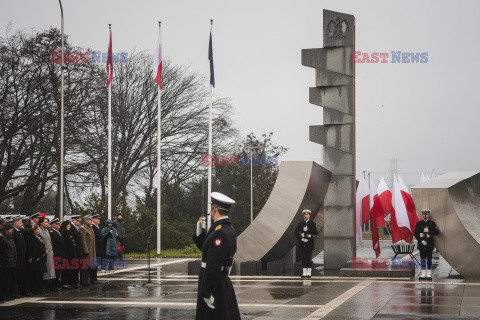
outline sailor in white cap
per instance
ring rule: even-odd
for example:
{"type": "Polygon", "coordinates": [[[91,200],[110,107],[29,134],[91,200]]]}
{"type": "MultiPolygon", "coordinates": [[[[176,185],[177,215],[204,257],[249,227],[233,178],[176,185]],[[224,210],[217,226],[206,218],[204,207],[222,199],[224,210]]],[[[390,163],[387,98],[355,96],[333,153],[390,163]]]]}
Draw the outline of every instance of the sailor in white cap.
{"type": "Polygon", "coordinates": [[[307,209],[302,211],[303,216],[303,220],[299,222],[294,232],[294,234],[298,241],[299,250],[302,256],[302,266],[303,272],[301,278],[311,278],[312,266],[313,265],[312,258],[312,253],[314,249],[314,238],[318,233],[315,222],[310,219],[311,215],[311,211],[307,209]]]}
{"type": "Polygon", "coordinates": [[[424,209],[420,212],[422,212],[423,220],[418,221],[415,227],[414,235],[418,242],[418,248],[420,252],[421,260],[421,276],[418,278],[421,280],[432,280],[432,255],[434,247],[434,241],[433,236],[439,234],[439,230],[434,221],[430,219],[430,209],[424,209]]]}
{"type": "Polygon", "coordinates": [[[235,231],[228,216],[230,208],[236,201],[218,192],[212,192],[211,197],[211,217],[214,222],[206,233],[204,220],[197,222],[197,231],[193,238],[194,242],[202,252],[202,267],[199,274],[199,278],[196,313],[196,320],[211,319],[216,319],[221,320],[225,319],[240,320],[241,318],[233,286],[229,277],[229,270],[233,263],[233,257],[236,251],[237,236],[235,231]]]}

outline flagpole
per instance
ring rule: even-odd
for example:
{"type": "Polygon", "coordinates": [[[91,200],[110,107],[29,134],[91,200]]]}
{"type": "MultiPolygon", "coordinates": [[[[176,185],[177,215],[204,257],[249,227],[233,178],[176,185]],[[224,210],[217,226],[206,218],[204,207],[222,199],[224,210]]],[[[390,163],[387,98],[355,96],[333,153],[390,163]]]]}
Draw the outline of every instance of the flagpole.
{"type": "MultiPolygon", "coordinates": [[[[208,183],[207,216],[208,216],[207,223],[207,230],[209,230],[211,225],[211,200],[212,178],[212,165],[211,163],[208,167],[208,183]]],[[[213,159],[212,152],[212,111],[213,97],[212,99],[213,93],[213,85],[214,84],[210,83],[209,107],[209,140],[208,153],[213,159]]],[[[213,19],[210,19],[211,25],[211,30],[210,32],[212,36],[213,28],[213,19]]]]}
{"type": "Polygon", "coordinates": [[[58,192],[59,200],[59,217],[60,221],[63,221],[64,211],[64,23],[63,8],[61,0],[59,0],[60,7],[61,11],[61,70],[61,93],[60,128],[60,157],[59,180],[59,188],[58,192]]]}
{"type": "MultiPolygon", "coordinates": [[[[161,254],[161,92],[161,88],[160,84],[157,84],[158,93],[157,110],[157,254],[161,254]]],[[[159,21],[159,36],[161,36],[161,21],[159,21]]]]}
{"type": "MultiPolygon", "coordinates": [[[[111,133],[112,135],[111,110],[111,82],[108,88],[108,219],[112,220],[112,140],[111,133]]],[[[109,65],[109,76],[111,72],[112,65],[109,65]]],[[[110,38],[111,36],[111,24],[109,24],[110,38]]]]}

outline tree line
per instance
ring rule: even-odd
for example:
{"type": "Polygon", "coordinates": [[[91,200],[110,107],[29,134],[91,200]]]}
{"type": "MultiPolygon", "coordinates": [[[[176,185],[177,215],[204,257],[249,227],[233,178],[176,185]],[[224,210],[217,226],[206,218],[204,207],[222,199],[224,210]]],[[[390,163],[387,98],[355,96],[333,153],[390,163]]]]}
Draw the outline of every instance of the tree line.
{"type": "MultiPolygon", "coordinates": [[[[0,92],[0,213],[5,214],[31,214],[38,211],[58,215],[58,175],[60,163],[60,79],[61,65],[52,60],[52,52],[60,50],[61,35],[57,28],[29,33],[23,31],[9,32],[0,39],[0,92]]],[[[132,51],[124,63],[115,63],[112,87],[112,183],[113,212],[123,212],[130,232],[131,247],[140,250],[143,245],[137,236],[154,225],[156,220],[157,131],[157,87],[152,75],[151,55],[144,51],[132,51]]],[[[162,240],[166,247],[177,247],[189,244],[194,222],[206,207],[206,167],[200,165],[202,154],[208,153],[208,81],[202,75],[166,60],[162,72],[163,85],[161,118],[162,122],[162,240]]],[[[103,64],[91,63],[66,63],[64,69],[65,155],[65,180],[64,191],[67,209],[72,213],[99,213],[106,218],[107,178],[107,117],[108,113],[106,84],[107,76],[103,64]]],[[[242,139],[232,121],[233,106],[227,98],[215,97],[213,101],[213,148],[215,155],[248,153],[249,147],[257,147],[256,153],[271,156],[283,154],[287,149],[272,143],[272,134],[265,134],[258,138],[253,134],[242,139]]],[[[241,232],[249,223],[250,167],[214,167],[213,188],[239,198],[233,218],[241,232]]],[[[265,165],[254,168],[255,195],[254,205],[259,211],[268,197],[276,177],[277,167],[265,165]]],[[[67,35],[64,47],[67,54],[91,51],[71,43],[67,35]]]]}

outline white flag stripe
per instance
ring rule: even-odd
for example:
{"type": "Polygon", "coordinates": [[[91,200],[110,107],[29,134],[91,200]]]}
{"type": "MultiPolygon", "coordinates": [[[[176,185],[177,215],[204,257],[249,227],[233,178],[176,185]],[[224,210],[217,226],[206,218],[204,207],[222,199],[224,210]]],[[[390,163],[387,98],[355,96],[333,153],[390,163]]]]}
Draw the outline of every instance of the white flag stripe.
{"type": "Polygon", "coordinates": [[[407,191],[405,186],[399,175],[397,179],[397,174],[394,174],[393,185],[392,200],[392,204],[395,211],[395,215],[398,227],[406,227],[411,231],[409,219],[408,214],[404,200],[401,191],[407,191]]]}

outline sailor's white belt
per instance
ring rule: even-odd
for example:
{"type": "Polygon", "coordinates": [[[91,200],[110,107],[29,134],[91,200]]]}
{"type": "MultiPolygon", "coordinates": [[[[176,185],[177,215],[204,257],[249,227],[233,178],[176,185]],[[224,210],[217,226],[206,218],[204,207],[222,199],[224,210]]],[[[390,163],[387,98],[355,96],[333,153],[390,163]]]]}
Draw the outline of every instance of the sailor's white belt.
{"type": "MultiPolygon", "coordinates": [[[[201,268],[206,268],[207,265],[206,262],[201,262],[201,268]]],[[[223,265],[221,268],[221,270],[222,272],[225,268],[223,265]]]]}

